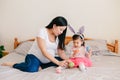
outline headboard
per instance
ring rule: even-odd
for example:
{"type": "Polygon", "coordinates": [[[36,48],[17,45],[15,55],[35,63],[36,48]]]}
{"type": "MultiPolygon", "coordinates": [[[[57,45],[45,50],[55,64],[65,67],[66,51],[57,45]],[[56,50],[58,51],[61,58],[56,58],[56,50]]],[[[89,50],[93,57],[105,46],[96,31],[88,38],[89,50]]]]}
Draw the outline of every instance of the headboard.
{"type": "MultiPolygon", "coordinates": [[[[113,44],[111,43],[107,43],[107,46],[109,50],[113,52],[118,53],[118,40],[115,40],[113,44]]],[[[17,47],[22,41],[19,42],[18,38],[14,38],[14,49],[17,48],[17,47]]],[[[71,36],[67,36],[65,39],[65,44],[67,45],[72,39],[72,37],[71,36]]],[[[25,41],[34,41],[36,39],[32,38],[34,39],[29,39],[25,41]]],[[[91,38],[85,38],[85,40],[94,40],[91,38]]]]}

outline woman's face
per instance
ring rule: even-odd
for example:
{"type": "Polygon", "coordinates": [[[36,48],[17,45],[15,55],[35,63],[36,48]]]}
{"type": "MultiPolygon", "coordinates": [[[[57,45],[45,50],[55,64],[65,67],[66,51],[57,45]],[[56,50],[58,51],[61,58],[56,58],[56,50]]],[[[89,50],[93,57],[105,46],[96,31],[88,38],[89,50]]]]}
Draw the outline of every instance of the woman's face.
{"type": "Polygon", "coordinates": [[[59,26],[53,25],[53,32],[55,35],[56,36],[57,36],[63,33],[63,31],[68,27],[64,26],[59,26]]]}

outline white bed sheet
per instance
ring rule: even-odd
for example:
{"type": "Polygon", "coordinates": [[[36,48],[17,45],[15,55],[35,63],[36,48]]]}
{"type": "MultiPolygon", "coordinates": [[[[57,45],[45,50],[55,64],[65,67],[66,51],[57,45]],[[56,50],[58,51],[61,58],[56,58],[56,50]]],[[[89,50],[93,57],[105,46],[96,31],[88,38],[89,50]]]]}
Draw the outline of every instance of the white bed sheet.
{"type": "MultiPolygon", "coordinates": [[[[61,72],[63,73],[58,74],[55,72],[55,68],[54,67],[50,67],[46,69],[42,70],[38,72],[33,73],[23,72],[19,70],[9,67],[5,66],[0,66],[0,80],[120,80],[120,57],[118,56],[104,56],[101,55],[97,56],[92,56],[92,59],[91,57],[93,64],[93,66],[89,68],[88,67],[86,72],[82,72],[78,69],[77,68],[71,69],[65,69],[61,72]]],[[[13,52],[6,56],[1,59],[0,60],[0,64],[4,62],[9,61],[20,62],[24,60],[24,56],[17,54],[13,52]]]]}

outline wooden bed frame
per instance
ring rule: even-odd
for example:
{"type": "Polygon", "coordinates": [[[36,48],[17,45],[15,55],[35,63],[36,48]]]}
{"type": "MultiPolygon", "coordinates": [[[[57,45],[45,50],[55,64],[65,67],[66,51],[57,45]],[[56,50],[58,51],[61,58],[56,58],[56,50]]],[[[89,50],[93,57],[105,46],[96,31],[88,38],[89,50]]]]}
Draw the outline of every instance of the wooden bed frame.
{"type": "MultiPolygon", "coordinates": [[[[116,41],[112,44],[108,43],[107,42],[107,46],[109,50],[113,52],[118,53],[118,40],[114,40],[116,41]]],[[[24,41],[19,42],[17,37],[16,39],[15,37],[14,42],[14,49],[17,48],[18,45],[22,42],[24,41]]],[[[65,44],[68,44],[72,39],[72,37],[71,36],[67,36],[65,40],[65,44]]],[[[34,41],[36,39],[32,38],[34,39],[25,40],[28,41],[34,41]]],[[[94,40],[91,38],[85,38],[85,40],[94,40]]]]}

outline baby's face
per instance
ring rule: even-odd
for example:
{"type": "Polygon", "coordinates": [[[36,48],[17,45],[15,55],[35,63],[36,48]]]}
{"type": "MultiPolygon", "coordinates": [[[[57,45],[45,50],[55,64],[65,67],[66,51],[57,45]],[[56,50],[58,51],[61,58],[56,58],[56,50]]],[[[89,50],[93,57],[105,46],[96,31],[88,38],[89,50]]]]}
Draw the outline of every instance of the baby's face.
{"type": "Polygon", "coordinates": [[[77,48],[81,47],[81,44],[84,43],[80,40],[82,39],[75,39],[77,40],[73,40],[73,45],[76,49],[77,48]]]}

